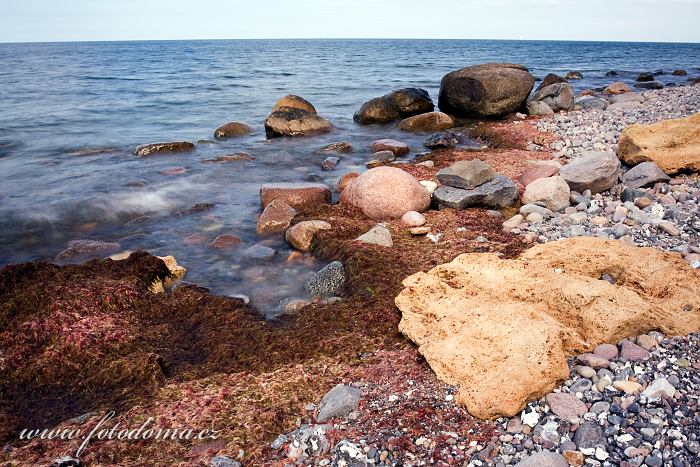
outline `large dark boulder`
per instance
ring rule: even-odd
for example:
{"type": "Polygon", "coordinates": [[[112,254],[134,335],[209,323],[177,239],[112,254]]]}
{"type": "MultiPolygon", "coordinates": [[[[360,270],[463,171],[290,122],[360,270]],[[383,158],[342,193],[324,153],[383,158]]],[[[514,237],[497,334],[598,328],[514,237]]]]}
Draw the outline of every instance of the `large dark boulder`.
{"type": "Polygon", "coordinates": [[[275,105],[265,122],[266,133],[268,137],[285,136],[307,136],[327,132],[331,130],[332,126],[330,122],[316,113],[316,109],[306,100],[298,96],[289,95],[280,99],[275,105]]]}
{"type": "Polygon", "coordinates": [[[372,99],[364,104],[354,115],[354,121],[361,124],[388,123],[416,115],[434,111],[435,106],[428,92],[422,89],[416,88],[404,88],[392,92],[384,96],[372,99]]]}
{"type": "Polygon", "coordinates": [[[484,64],[465,68],[450,73],[444,76],[441,83],[439,99],[439,107],[443,112],[460,117],[499,117],[516,111],[523,106],[536,81],[525,66],[513,64],[484,64]]]}

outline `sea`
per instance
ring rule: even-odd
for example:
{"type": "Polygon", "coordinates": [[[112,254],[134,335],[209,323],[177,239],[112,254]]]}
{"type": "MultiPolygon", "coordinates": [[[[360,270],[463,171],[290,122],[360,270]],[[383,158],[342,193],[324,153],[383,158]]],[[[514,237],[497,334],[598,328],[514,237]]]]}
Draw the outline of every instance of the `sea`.
{"type": "Polygon", "coordinates": [[[584,79],[571,82],[577,91],[623,81],[631,84],[640,72],[664,70],[658,78],[664,85],[679,85],[700,74],[700,44],[459,40],[220,40],[198,41],[88,42],[0,44],[0,266],[29,261],[54,261],[71,240],[85,239],[120,243],[120,250],[146,250],[158,255],[173,255],[188,269],[187,280],[222,295],[245,295],[266,318],[278,317],[289,299],[305,298],[303,283],[324,264],[311,258],[294,264],[287,261],[290,250],[281,237],[259,237],[254,229],[260,212],[259,189],[263,183],[315,180],[334,186],[344,173],[363,170],[373,140],[393,137],[409,143],[413,155],[423,151],[424,135],[406,134],[392,125],[359,126],[351,118],[363,102],[402,87],[419,87],[428,91],[437,105],[440,80],[446,73],[470,65],[493,61],[525,64],[536,77],[580,70],[584,79]],[[301,95],[334,124],[334,132],[314,137],[266,139],[263,123],[276,100],[287,94],[301,95]],[[185,139],[198,144],[193,152],[138,158],[132,152],[138,144],[185,139]],[[355,152],[344,155],[335,171],[322,171],[320,164],[326,156],[317,152],[323,145],[342,140],[352,143],[355,152]],[[255,129],[250,136],[215,141],[213,131],[227,121],[242,121],[255,129]],[[251,263],[241,252],[260,241],[279,252],[268,264],[251,263]],[[244,241],[241,247],[229,250],[212,249],[207,244],[221,234],[235,234],[244,241]],[[249,153],[256,159],[223,164],[203,164],[203,160],[240,151],[249,153]],[[182,217],[173,213],[199,203],[215,204],[210,211],[182,217]],[[674,69],[685,69],[689,76],[671,76],[674,69]],[[605,77],[613,69],[619,76],[605,77]]]}

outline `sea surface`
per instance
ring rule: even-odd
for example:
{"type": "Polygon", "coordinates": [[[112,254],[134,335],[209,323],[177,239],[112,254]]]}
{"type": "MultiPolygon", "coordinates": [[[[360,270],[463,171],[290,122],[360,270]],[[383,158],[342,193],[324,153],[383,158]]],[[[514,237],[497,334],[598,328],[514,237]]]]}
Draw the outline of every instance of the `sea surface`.
{"type": "MultiPolygon", "coordinates": [[[[351,117],[364,101],[401,87],[414,86],[428,90],[436,103],[440,80],[447,72],[473,64],[504,61],[525,64],[537,78],[553,72],[581,71],[585,79],[571,83],[577,90],[604,86],[616,80],[632,83],[639,72],[683,68],[693,77],[700,75],[700,44],[439,40],[253,40],[245,41],[194,41],[0,44],[0,265],[37,260],[53,261],[72,239],[89,239],[121,243],[121,250],[145,249],[157,255],[174,255],[188,270],[187,279],[223,295],[245,294],[268,318],[279,314],[288,298],[304,297],[302,282],[323,265],[313,260],[288,265],[289,249],[280,237],[259,238],[254,231],[260,209],[258,192],[261,183],[315,179],[334,185],[345,172],[363,169],[373,140],[390,136],[410,143],[413,155],[421,151],[425,136],[402,133],[394,125],[365,127],[354,124],[351,117]],[[333,133],[307,138],[266,140],[263,123],[275,101],[288,93],[302,95],[336,126],[333,133]],[[194,152],[137,158],[132,151],[139,144],[172,140],[199,142],[194,152]],[[341,139],[351,142],[356,151],[343,157],[336,171],[322,172],[317,148],[341,139]],[[250,136],[213,142],[214,128],[232,120],[245,122],[256,129],[250,136]],[[278,249],[277,258],[265,265],[247,263],[240,251],[261,241],[278,249]],[[241,248],[223,251],[210,249],[207,242],[231,232],[245,241],[241,248]],[[202,164],[202,160],[239,151],[249,152],[256,160],[221,164],[202,164]],[[172,213],[199,203],[215,203],[209,212],[179,217],[172,213]],[[194,245],[184,239],[196,233],[208,240],[194,245]],[[609,70],[619,71],[620,77],[605,78],[609,70]]],[[[680,84],[689,78],[664,74],[658,78],[663,84],[680,84]]]]}

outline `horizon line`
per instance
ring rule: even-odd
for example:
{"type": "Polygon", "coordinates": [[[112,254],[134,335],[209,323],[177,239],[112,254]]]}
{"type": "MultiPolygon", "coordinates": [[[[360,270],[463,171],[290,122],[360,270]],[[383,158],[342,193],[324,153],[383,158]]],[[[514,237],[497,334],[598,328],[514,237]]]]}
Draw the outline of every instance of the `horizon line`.
{"type": "Polygon", "coordinates": [[[45,40],[11,41],[0,40],[0,44],[46,44],[69,43],[93,43],[148,42],[184,42],[239,41],[492,41],[515,42],[570,42],[593,43],[622,43],[663,44],[680,44],[693,45],[700,44],[700,42],[672,41],[609,40],[575,39],[551,39],[495,38],[410,38],[354,37],[340,38],[328,37],[306,38],[302,37],[276,38],[251,37],[249,38],[193,38],[171,39],[98,39],[76,40],[45,40]]]}

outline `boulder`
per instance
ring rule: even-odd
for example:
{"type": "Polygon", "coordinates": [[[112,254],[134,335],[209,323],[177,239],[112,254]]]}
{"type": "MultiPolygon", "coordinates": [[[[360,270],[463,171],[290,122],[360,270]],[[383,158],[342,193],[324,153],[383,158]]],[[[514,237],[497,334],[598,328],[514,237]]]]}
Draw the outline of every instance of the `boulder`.
{"type": "Polygon", "coordinates": [[[372,149],[375,153],[382,151],[390,151],[396,156],[401,156],[406,155],[410,152],[409,146],[405,143],[396,140],[390,139],[380,139],[382,140],[377,140],[372,143],[372,149]]]}
{"type": "Polygon", "coordinates": [[[259,219],[256,228],[257,234],[264,235],[284,233],[289,227],[297,211],[281,199],[275,199],[267,205],[259,219]]]}
{"type": "Polygon", "coordinates": [[[311,250],[312,242],[316,233],[323,230],[329,230],[333,227],[327,222],[319,220],[301,221],[288,229],[285,234],[285,238],[288,243],[298,250],[303,252],[307,252],[311,250]]]}
{"type": "Polygon", "coordinates": [[[308,294],[313,297],[319,296],[322,297],[332,297],[340,294],[345,282],[345,271],[342,263],[338,261],[334,261],[324,267],[305,283],[305,289],[308,294]]]}
{"type": "Polygon", "coordinates": [[[492,168],[486,163],[477,159],[466,161],[458,161],[450,166],[439,171],[436,176],[442,184],[447,186],[471,190],[493,179],[496,175],[492,168]]]}
{"type": "Polygon", "coordinates": [[[417,88],[404,88],[392,92],[384,96],[372,99],[364,104],[354,115],[354,121],[361,124],[388,123],[404,118],[433,111],[434,105],[427,91],[417,88]]]}
{"type": "Polygon", "coordinates": [[[293,95],[289,95],[278,100],[265,122],[266,133],[268,137],[287,136],[305,136],[328,132],[333,128],[330,122],[317,114],[316,109],[306,100],[298,96],[293,95]]]}
{"type": "Polygon", "coordinates": [[[141,145],[136,148],[134,152],[135,156],[143,157],[155,154],[168,153],[185,152],[190,151],[195,149],[195,144],[187,141],[177,141],[173,142],[163,142],[141,145]]]}
{"type": "Polygon", "coordinates": [[[635,189],[653,185],[660,182],[665,183],[670,181],[670,177],[666,174],[653,162],[643,162],[628,170],[622,177],[623,183],[628,187],[635,189]]]}
{"type": "Polygon", "coordinates": [[[537,92],[544,88],[553,84],[562,83],[567,83],[568,81],[564,78],[553,73],[548,73],[535,90],[537,92]]]}
{"type": "Polygon", "coordinates": [[[428,209],[430,205],[430,195],[424,187],[413,176],[402,170],[394,167],[378,167],[367,171],[350,182],[341,194],[341,202],[350,204],[362,210],[365,215],[376,220],[381,220],[393,218],[399,218],[409,211],[415,211],[422,212],[428,209]]]}
{"type": "Polygon", "coordinates": [[[574,91],[570,84],[560,82],[543,87],[532,96],[529,102],[542,102],[548,105],[554,112],[571,110],[574,105],[574,91]]]}
{"type": "Polygon", "coordinates": [[[636,77],[636,81],[639,82],[650,82],[655,80],[654,74],[652,73],[644,72],[646,73],[641,73],[636,77]]]}
{"type": "Polygon", "coordinates": [[[635,83],[634,87],[639,89],[654,90],[663,89],[664,86],[659,82],[657,81],[649,81],[645,82],[641,82],[635,83]]]}
{"type": "Polygon", "coordinates": [[[331,199],[331,191],[328,186],[320,183],[300,182],[291,182],[289,183],[272,183],[264,184],[260,190],[260,197],[262,208],[266,208],[273,200],[280,199],[293,208],[302,208],[329,203],[331,199]]]}
{"type": "Polygon", "coordinates": [[[242,123],[238,122],[230,122],[220,126],[216,129],[214,134],[215,138],[226,138],[243,136],[248,134],[252,132],[252,129],[248,126],[242,123]]]}
{"type": "Polygon", "coordinates": [[[560,176],[545,178],[540,178],[528,184],[522,197],[523,204],[530,204],[541,203],[549,209],[556,212],[568,207],[570,203],[570,189],[564,178],[560,176]]]}
{"type": "Polygon", "coordinates": [[[568,80],[579,80],[583,79],[583,75],[581,72],[575,71],[569,71],[564,77],[568,80]]]}
{"type": "Polygon", "coordinates": [[[412,132],[433,132],[448,129],[454,127],[454,120],[448,115],[442,112],[428,112],[428,113],[412,116],[400,122],[399,129],[412,132]]]}
{"type": "Polygon", "coordinates": [[[609,94],[621,94],[625,93],[632,92],[632,89],[628,85],[623,82],[615,82],[606,87],[605,91],[609,94]]]}
{"type": "Polygon", "coordinates": [[[563,166],[559,172],[569,186],[571,190],[581,193],[589,189],[593,195],[594,194],[607,191],[617,183],[620,173],[620,162],[614,153],[602,152],[588,151],[568,164],[563,166]]]}
{"type": "Polygon", "coordinates": [[[618,155],[623,162],[629,165],[634,165],[648,161],[654,162],[665,174],[675,174],[682,171],[700,172],[700,112],[688,117],[679,119],[663,121],[652,125],[632,125],[626,128],[621,134],[618,145],[618,155]]]}
{"type": "Polygon", "coordinates": [[[337,188],[339,193],[342,193],[347,186],[348,186],[350,182],[357,178],[360,174],[356,172],[350,172],[342,176],[338,182],[337,188]]]}
{"type": "Polygon", "coordinates": [[[516,111],[523,106],[535,83],[534,78],[524,66],[512,64],[484,64],[465,68],[450,73],[442,78],[439,99],[439,107],[444,112],[461,117],[499,117],[516,111]]]}
{"type": "Polygon", "coordinates": [[[447,186],[440,186],[434,191],[433,196],[438,204],[443,207],[458,209],[465,209],[469,207],[481,207],[497,209],[513,205],[518,195],[518,189],[514,182],[507,177],[497,174],[493,179],[473,189],[464,189],[447,186]]]}
{"type": "Polygon", "coordinates": [[[528,114],[532,116],[541,116],[552,115],[554,112],[551,107],[548,106],[545,102],[539,101],[532,101],[527,103],[526,109],[528,114]]]}
{"type": "Polygon", "coordinates": [[[680,69],[676,69],[678,70],[674,70],[672,73],[673,76],[687,76],[687,71],[680,69]]]}
{"type": "Polygon", "coordinates": [[[473,415],[482,418],[510,417],[520,413],[527,401],[543,397],[569,377],[567,358],[605,342],[616,342],[625,337],[657,329],[667,335],[685,335],[700,330],[700,271],[691,269],[678,254],[664,252],[654,248],[641,248],[618,241],[592,237],[578,237],[534,246],[515,259],[502,259],[494,253],[473,253],[461,255],[451,262],[411,276],[403,281],[404,289],[394,301],[403,314],[398,329],[413,342],[440,379],[459,388],[456,400],[473,415]],[[618,270],[620,275],[615,285],[600,279],[601,275],[618,270]]]}

